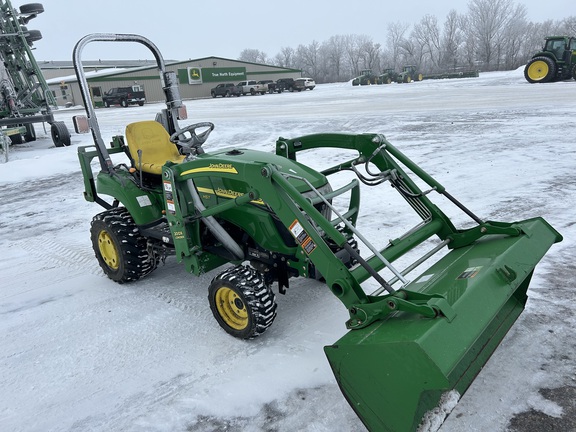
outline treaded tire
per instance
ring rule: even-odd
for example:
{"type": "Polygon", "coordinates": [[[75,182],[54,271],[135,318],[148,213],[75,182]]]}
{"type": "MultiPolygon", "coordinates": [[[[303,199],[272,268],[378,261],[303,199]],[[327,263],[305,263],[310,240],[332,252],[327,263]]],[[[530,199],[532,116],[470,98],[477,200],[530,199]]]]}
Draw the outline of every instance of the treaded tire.
{"type": "Polygon", "coordinates": [[[9,136],[10,139],[12,144],[22,144],[25,142],[24,137],[20,134],[15,134],[9,136]]]}
{"type": "Polygon", "coordinates": [[[51,123],[51,133],[52,139],[56,147],[70,146],[71,142],[70,134],[64,122],[59,121],[51,123]]]}
{"type": "Polygon", "coordinates": [[[27,31],[28,35],[25,38],[28,44],[31,45],[35,42],[41,40],[43,36],[39,30],[29,30],[27,31]]]}
{"type": "Polygon", "coordinates": [[[553,81],[556,73],[556,66],[554,62],[547,57],[540,56],[532,59],[528,62],[524,70],[524,75],[526,80],[530,83],[544,83],[548,82],[553,81]]]}
{"type": "Polygon", "coordinates": [[[42,4],[40,3],[29,3],[31,4],[26,4],[22,5],[19,9],[21,14],[39,14],[44,12],[44,8],[42,4]]]}
{"type": "Polygon", "coordinates": [[[576,80],[576,64],[575,64],[572,69],[571,74],[571,75],[574,80],[576,80]]]}
{"type": "Polygon", "coordinates": [[[139,279],[151,273],[157,267],[158,259],[154,254],[149,252],[146,239],[141,236],[133,219],[125,207],[117,207],[98,214],[92,220],[90,232],[93,249],[100,265],[106,275],[112,280],[121,284],[139,279]]]}
{"type": "Polygon", "coordinates": [[[24,140],[27,142],[32,142],[36,140],[36,136],[35,129],[33,125],[34,124],[26,124],[25,127],[26,128],[26,132],[24,136],[24,140]]]}
{"type": "Polygon", "coordinates": [[[228,333],[235,337],[243,339],[251,339],[261,335],[270,327],[276,316],[277,307],[274,294],[270,287],[265,282],[261,273],[249,266],[238,266],[229,269],[214,278],[210,284],[208,297],[211,310],[219,325],[228,333]]]}

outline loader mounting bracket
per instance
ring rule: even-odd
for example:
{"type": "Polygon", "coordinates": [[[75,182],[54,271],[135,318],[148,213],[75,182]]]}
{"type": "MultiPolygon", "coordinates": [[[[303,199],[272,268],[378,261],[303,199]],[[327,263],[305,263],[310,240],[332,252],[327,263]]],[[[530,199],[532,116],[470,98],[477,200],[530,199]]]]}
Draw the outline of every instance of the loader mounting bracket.
{"type": "Polygon", "coordinates": [[[378,297],[374,296],[368,296],[372,303],[353,305],[349,310],[351,318],[346,323],[347,329],[358,329],[366,327],[375,321],[383,319],[392,313],[400,311],[419,314],[427,318],[445,317],[449,323],[455,318],[456,314],[444,296],[437,294],[426,294],[402,289],[397,291],[390,295],[378,297]]]}
{"type": "Polygon", "coordinates": [[[518,225],[512,223],[487,221],[473,228],[450,235],[450,242],[448,247],[451,249],[455,249],[472,244],[474,242],[484,236],[489,235],[503,235],[516,237],[524,233],[518,225]]]}

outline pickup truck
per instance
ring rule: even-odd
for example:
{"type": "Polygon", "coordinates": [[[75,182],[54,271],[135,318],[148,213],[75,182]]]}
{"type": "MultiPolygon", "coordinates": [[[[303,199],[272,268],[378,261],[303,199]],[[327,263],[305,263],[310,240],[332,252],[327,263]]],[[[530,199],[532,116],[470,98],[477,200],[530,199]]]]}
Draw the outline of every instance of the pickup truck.
{"type": "Polygon", "coordinates": [[[256,80],[250,80],[246,81],[243,81],[236,85],[241,88],[241,92],[243,96],[249,93],[252,95],[254,95],[258,93],[263,94],[265,94],[267,90],[265,86],[261,84],[258,84],[256,80]]]}
{"type": "Polygon", "coordinates": [[[211,96],[214,98],[218,96],[226,97],[235,96],[240,96],[242,93],[242,89],[239,87],[231,83],[222,83],[224,84],[219,84],[215,87],[211,89],[211,96]]]}
{"type": "Polygon", "coordinates": [[[143,87],[139,85],[134,85],[130,87],[119,87],[111,89],[102,96],[103,103],[106,108],[112,105],[120,105],[124,107],[137,104],[142,107],[145,102],[145,95],[143,87]]]}
{"type": "Polygon", "coordinates": [[[276,90],[279,94],[280,93],[284,91],[290,91],[290,92],[294,91],[294,79],[292,78],[281,78],[276,81],[276,90]]]}
{"type": "Polygon", "coordinates": [[[264,85],[266,91],[271,94],[275,92],[276,90],[276,83],[272,80],[262,80],[257,83],[260,84],[264,85]]]}

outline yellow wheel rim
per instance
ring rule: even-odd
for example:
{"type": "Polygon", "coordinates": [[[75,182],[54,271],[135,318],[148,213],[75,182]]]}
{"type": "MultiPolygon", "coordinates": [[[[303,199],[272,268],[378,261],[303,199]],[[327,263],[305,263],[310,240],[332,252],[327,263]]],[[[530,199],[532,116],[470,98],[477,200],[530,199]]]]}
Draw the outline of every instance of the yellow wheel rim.
{"type": "Polygon", "coordinates": [[[117,270],[119,266],[119,255],[115,245],[112,238],[108,232],[103,230],[99,233],[98,238],[98,242],[100,254],[105,263],[109,267],[113,270],[117,270]]]}
{"type": "Polygon", "coordinates": [[[535,81],[538,81],[543,79],[547,76],[549,72],[549,68],[545,61],[534,61],[528,68],[528,74],[529,78],[535,81]]]}
{"type": "Polygon", "coordinates": [[[248,312],[244,303],[238,294],[233,290],[227,287],[223,287],[218,289],[215,295],[216,304],[218,312],[221,317],[228,326],[236,330],[244,330],[248,325],[248,312]]]}

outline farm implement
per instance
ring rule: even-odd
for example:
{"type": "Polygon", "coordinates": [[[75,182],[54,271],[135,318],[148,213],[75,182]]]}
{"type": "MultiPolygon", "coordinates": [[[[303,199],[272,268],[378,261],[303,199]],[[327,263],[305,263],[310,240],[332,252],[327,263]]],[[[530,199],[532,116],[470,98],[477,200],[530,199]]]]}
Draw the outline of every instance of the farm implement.
{"type": "MultiPolygon", "coordinates": [[[[215,126],[210,122],[179,126],[185,116],[174,72],[166,71],[161,54],[152,42],[138,35],[96,34],[81,38],[74,50],[74,61],[87,115],[73,119],[77,131],[91,131],[95,145],[78,148],[85,186],[85,198],[105,208],[92,220],[91,237],[96,257],[105,274],[118,283],[132,282],[151,273],[163,259],[171,255],[195,276],[225,266],[208,287],[208,303],[217,322],[228,334],[248,340],[260,335],[270,327],[276,315],[276,291],[285,293],[293,277],[321,280],[348,310],[347,333],[324,351],[344,396],[370,431],[416,431],[424,416],[448,398],[463,394],[524,309],[529,283],[535,267],[550,247],[563,238],[541,217],[507,223],[482,220],[452,196],[442,185],[379,134],[319,134],[277,139],[275,154],[236,146],[207,152],[203,146],[215,126]],[[127,124],[125,134],[113,137],[110,146],[104,145],[80,60],[84,45],[96,41],[136,42],[147,46],[155,56],[166,97],[166,107],[155,119],[127,124]],[[360,190],[391,185],[412,212],[417,225],[382,247],[376,246],[357,227],[361,217],[360,190]],[[320,171],[298,161],[304,152],[327,150],[352,157],[320,171]],[[429,197],[436,193],[470,218],[471,228],[459,229],[429,197]],[[90,163],[97,158],[101,165],[95,177],[90,163]],[[399,268],[397,264],[408,257],[410,263],[399,268]]],[[[387,208],[381,209],[377,217],[385,221],[387,208]]]]}

